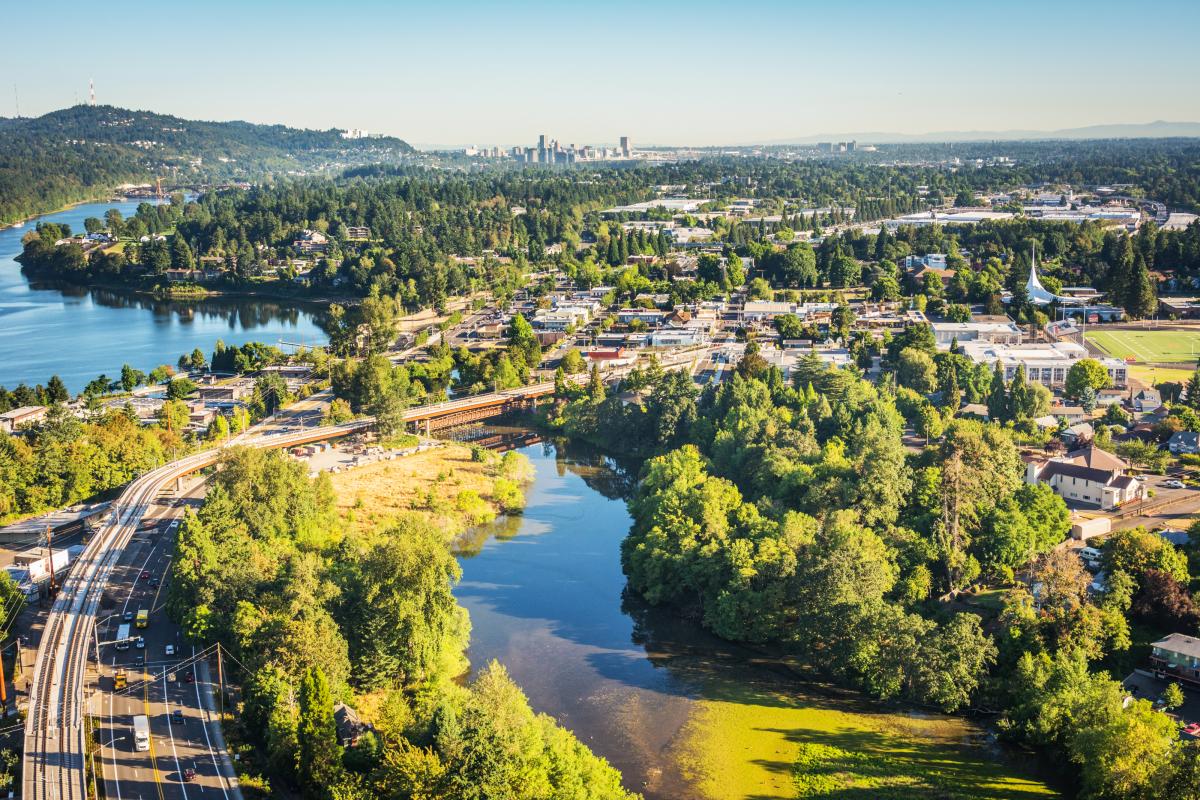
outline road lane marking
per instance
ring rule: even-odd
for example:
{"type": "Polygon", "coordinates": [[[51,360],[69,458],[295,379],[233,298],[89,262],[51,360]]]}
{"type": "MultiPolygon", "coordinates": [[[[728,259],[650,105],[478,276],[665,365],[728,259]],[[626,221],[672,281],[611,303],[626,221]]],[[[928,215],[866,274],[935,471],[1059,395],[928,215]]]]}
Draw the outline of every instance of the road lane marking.
{"type": "MultiPolygon", "coordinates": [[[[154,739],[152,730],[148,736],[150,759],[153,772],[155,786],[158,794],[159,800],[165,800],[161,779],[157,764],[157,758],[154,743],[154,739]]],[[[143,683],[143,701],[144,711],[148,721],[150,716],[149,692],[150,680],[143,683]]]]}
{"type": "Polygon", "coordinates": [[[171,747],[177,770],[180,780],[180,788],[183,794],[184,800],[187,800],[186,782],[183,779],[183,771],[179,761],[173,734],[173,724],[171,720],[168,695],[167,680],[165,670],[163,676],[164,699],[163,703],[167,718],[169,735],[171,742],[171,747]]]}
{"type": "MultiPolygon", "coordinates": [[[[211,759],[218,778],[220,787],[224,796],[228,800],[229,795],[226,786],[227,779],[222,769],[218,766],[211,740],[209,736],[207,716],[208,712],[201,699],[198,679],[194,684],[198,707],[201,713],[201,724],[211,759]]],[[[218,716],[218,725],[223,725],[223,720],[218,716]]],[[[192,646],[193,660],[195,657],[195,647],[192,646]]],[[[221,707],[218,703],[218,712],[221,707]]],[[[195,671],[195,665],[192,670],[195,671]]]]}

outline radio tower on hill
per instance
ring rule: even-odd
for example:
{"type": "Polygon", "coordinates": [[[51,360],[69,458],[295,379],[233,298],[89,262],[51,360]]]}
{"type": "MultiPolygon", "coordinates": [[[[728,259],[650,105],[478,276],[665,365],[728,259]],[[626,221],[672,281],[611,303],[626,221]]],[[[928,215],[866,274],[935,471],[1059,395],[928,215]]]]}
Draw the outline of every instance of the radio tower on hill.
{"type": "Polygon", "coordinates": [[[90,106],[95,107],[96,105],[96,98],[94,86],[94,80],[89,79],[89,102],[90,106]]]}

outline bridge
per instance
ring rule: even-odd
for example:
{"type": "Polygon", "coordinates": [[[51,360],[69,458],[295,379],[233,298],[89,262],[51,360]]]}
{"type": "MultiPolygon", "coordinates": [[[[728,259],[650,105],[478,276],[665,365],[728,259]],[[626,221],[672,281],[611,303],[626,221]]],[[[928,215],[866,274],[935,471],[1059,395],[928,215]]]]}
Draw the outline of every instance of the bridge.
{"type": "MultiPolygon", "coordinates": [[[[229,447],[284,448],[342,437],[366,430],[375,424],[374,418],[364,417],[341,425],[266,433],[251,431],[226,445],[192,454],[146,473],[131,482],[112,504],[108,522],[92,537],[69,574],[49,612],[39,645],[30,688],[24,738],[22,799],[35,800],[87,800],[86,777],[85,677],[97,614],[110,575],[154,499],[181,478],[215,464],[229,447]]],[[[411,408],[403,412],[403,420],[430,430],[499,415],[520,408],[529,407],[554,391],[553,381],[411,408]]],[[[666,367],[698,359],[705,351],[696,351],[663,361],[666,367]]],[[[587,375],[570,376],[576,382],[587,381],[587,375]]],[[[623,370],[617,370],[605,377],[616,378],[623,370]]]]}

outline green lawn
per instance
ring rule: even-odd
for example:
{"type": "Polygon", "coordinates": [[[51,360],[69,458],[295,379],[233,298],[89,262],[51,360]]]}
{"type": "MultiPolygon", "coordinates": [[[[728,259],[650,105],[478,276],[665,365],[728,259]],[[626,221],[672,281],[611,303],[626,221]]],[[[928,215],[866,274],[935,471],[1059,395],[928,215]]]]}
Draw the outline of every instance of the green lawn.
{"type": "Polygon", "coordinates": [[[701,700],[682,733],[674,755],[699,797],[708,800],[746,800],[750,798],[824,798],[828,800],[921,800],[932,797],[944,800],[1041,800],[1058,794],[1011,763],[1005,763],[986,743],[983,731],[963,719],[936,714],[880,713],[814,697],[764,696],[749,689],[731,689],[725,698],[701,700]]]}
{"type": "Polygon", "coordinates": [[[1200,358],[1200,331],[1176,329],[1170,330],[1157,329],[1153,330],[1089,330],[1086,335],[1088,341],[1102,349],[1112,356],[1123,359],[1133,358],[1142,363],[1193,362],[1200,358]]]}

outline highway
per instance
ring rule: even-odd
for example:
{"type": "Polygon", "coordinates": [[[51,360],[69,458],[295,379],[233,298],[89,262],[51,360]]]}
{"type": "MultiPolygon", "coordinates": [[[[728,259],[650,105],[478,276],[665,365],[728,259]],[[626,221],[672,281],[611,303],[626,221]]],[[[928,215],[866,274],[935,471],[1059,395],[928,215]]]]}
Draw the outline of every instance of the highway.
{"type": "MultiPolygon", "coordinates": [[[[110,642],[114,621],[105,605],[107,590],[124,591],[123,612],[134,603],[148,603],[158,612],[161,575],[166,575],[173,532],[149,546],[144,564],[139,570],[134,563],[147,544],[144,535],[135,540],[144,516],[156,510],[161,495],[183,477],[216,463],[226,446],[282,448],[340,437],[367,429],[375,423],[368,417],[337,426],[309,427],[290,425],[287,414],[269,419],[223,446],[195,453],[144,474],[129,484],[112,506],[108,522],[95,533],[71,571],[48,613],[33,672],[25,730],[22,797],[32,800],[85,800],[87,742],[85,692],[92,648],[100,649],[95,638],[97,620],[105,622],[100,633],[110,642]],[[139,581],[151,567],[162,570],[153,598],[147,596],[139,581]]],[[[197,789],[214,797],[217,786],[228,796],[229,783],[219,775],[208,724],[174,725],[168,715],[183,699],[178,676],[185,675],[165,653],[165,644],[182,644],[156,616],[153,632],[147,634],[145,654],[150,682],[131,681],[131,687],[141,687],[142,711],[151,717],[152,743],[149,762],[133,750],[130,718],[139,706],[130,692],[107,698],[105,721],[101,726],[101,765],[112,751],[113,795],[148,799],[144,787],[130,793],[120,791],[120,775],[132,769],[136,786],[152,780],[159,800],[166,800],[167,786],[177,788],[180,797],[187,798],[187,785],[179,778],[188,761],[204,781],[197,789]],[[204,746],[212,760],[211,769],[204,766],[204,746]]],[[[404,420],[417,422],[553,393],[553,381],[520,388],[415,407],[404,411],[404,420]]],[[[663,360],[666,367],[705,358],[708,350],[703,348],[663,360]]],[[[202,711],[197,681],[195,712],[202,711]]],[[[135,648],[121,655],[135,660],[135,648]]],[[[107,650],[110,663],[115,657],[115,647],[107,650]]]]}

